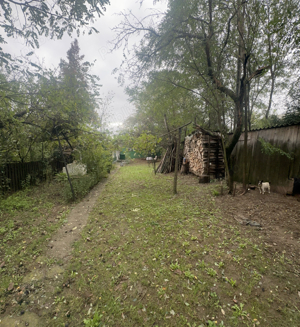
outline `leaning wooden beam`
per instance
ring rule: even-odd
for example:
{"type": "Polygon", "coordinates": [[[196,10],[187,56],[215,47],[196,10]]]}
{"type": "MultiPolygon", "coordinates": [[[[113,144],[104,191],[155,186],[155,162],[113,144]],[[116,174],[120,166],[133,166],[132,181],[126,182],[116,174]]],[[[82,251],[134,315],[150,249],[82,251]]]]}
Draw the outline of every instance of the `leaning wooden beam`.
{"type": "Polygon", "coordinates": [[[192,121],[188,123],[176,128],[176,129],[173,130],[168,132],[169,133],[164,134],[159,137],[161,137],[165,136],[173,132],[179,131],[177,130],[180,128],[182,128],[191,124],[192,122],[192,121]]]}
{"type": "Polygon", "coordinates": [[[194,125],[196,128],[197,129],[201,131],[201,132],[210,136],[219,136],[219,135],[218,133],[210,132],[206,130],[200,126],[194,123],[194,125]]]}

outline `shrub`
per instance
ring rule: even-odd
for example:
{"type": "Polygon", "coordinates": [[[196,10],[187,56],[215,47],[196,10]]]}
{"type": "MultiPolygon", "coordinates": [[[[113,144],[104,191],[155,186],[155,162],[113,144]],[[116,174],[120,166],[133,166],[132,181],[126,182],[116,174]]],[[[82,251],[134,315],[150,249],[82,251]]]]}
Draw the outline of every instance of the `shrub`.
{"type": "MultiPolygon", "coordinates": [[[[98,183],[99,179],[96,174],[87,174],[87,175],[72,177],[71,179],[75,195],[75,199],[79,199],[85,196],[94,185],[98,183]]],[[[62,195],[63,193],[63,198],[68,202],[72,201],[73,197],[70,185],[68,181],[66,181],[65,180],[62,195]]]]}
{"type": "Polygon", "coordinates": [[[68,177],[67,174],[63,173],[57,173],[55,176],[55,180],[58,182],[63,182],[68,181],[68,177]]]}
{"type": "Polygon", "coordinates": [[[108,140],[104,139],[100,142],[98,136],[87,134],[89,135],[83,135],[78,139],[77,151],[74,152],[75,159],[86,165],[88,174],[96,174],[99,181],[102,177],[106,177],[110,171],[112,167],[113,158],[112,157],[112,151],[110,148],[110,144],[108,140]]]}

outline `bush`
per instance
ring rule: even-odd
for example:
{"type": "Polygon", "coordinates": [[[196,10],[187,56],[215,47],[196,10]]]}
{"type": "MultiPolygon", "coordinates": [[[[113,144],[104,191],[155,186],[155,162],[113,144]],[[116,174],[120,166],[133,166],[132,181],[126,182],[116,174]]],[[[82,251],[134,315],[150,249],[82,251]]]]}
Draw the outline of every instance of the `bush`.
{"type": "MultiPolygon", "coordinates": [[[[84,197],[89,191],[93,186],[99,182],[99,179],[96,174],[87,174],[87,175],[72,177],[71,179],[75,195],[75,199],[79,199],[84,197]]],[[[70,185],[68,181],[65,181],[62,193],[63,194],[63,198],[68,202],[72,201],[73,197],[70,185]]]]}
{"type": "Polygon", "coordinates": [[[113,162],[111,145],[109,140],[104,138],[100,141],[98,136],[87,134],[89,135],[83,135],[78,139],[78,143],[76,147],[77,150],[73,154],[78,161],[87,166],[87,174],[96,174],[99,181],[102,177],[106,177],[110,171],[112,167],[112,162],[113,162]]]}
{"type": "Polygon", "coordinates": [[[55,180],[58,182],[63,182],[68,181],[68,177],[67,174],[63,173],[57,173],[55,176],[55,180]]]}

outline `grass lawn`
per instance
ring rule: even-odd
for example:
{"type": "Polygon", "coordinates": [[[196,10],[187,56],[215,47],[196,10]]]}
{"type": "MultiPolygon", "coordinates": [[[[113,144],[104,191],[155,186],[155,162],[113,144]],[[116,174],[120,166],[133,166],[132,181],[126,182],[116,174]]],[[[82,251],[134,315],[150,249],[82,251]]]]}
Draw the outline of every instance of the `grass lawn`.
{"type": "Polygon", "coordinates": [[[263,198],[256,192],[242,197],[219,196],[220,187],[216,183],[200,184],[195,176],[179,176],[177,195],[173,196],[173,175],[154,175],[148,164],[134,163],[120,169],[109,177],[81,235],[80,240],[73,244],[72,259],[68,262],[54,262],[49,253],[49,241],[61,226],[67,226],[67,215],[71,208],[62,201],[59,183],[31,188],[17,193],[0,203],[0,321],[19,321],[22,326],[83,327],[144,326],[186,326],[190,327],[209,326],[245,326],[300,327],[299,242],[295,214],[299,207],[298,201],[273,194],[263,198]],[[262,220],[264,228],[241,225],[232,217],[235,211],[262,220]],[[45,268],[55,272],[52,276],[28,282],[28,275],[45,268]],[[34,317],[36,324],[27,322],[30,317],[34,317]],[[62,272],[56,276],[55,269],[62,272]]]}
{"type": "Polygon", "coordinates": [[[283,257],[276,259],[266,252],[262,238],[258,231],[254,233],[254,227],[245,228],[234,221],[229,222],[224,218],[216,200],[216,185],[199,185],[196,178],[189,176],[179,178],[178,195],[172,195],[173,175],[155,175],[147,164],[134,164],[122,168],[111,177],[90,216],[89,221],[82,235],[82,239],[74,244],[73,258],[64,276],[64,283],[67,287],[62,288],[54,307],[47,317],[47,326],[187,326],[191,327],[206,326],[300,326],[299,298],[299,276],[289,271],[289,265],[283,257]]]}
{"type": "MultiPolygon", "coordinates": [[[[22,284],[23,277],[32,269],[35,264],[34,260],[41,255],[51,236],[56,230],[62,226],[69,211],[70,206],[64,202],[56,188],[57,184],[48,185],[46,182],[38,187],[32,187],[15,193],[6,199],[0,199],[0,298],[0,314],[5,305],[8,288],[22,284]]],[[[45,262],[49,265],[55,262],[45,262]]]]}

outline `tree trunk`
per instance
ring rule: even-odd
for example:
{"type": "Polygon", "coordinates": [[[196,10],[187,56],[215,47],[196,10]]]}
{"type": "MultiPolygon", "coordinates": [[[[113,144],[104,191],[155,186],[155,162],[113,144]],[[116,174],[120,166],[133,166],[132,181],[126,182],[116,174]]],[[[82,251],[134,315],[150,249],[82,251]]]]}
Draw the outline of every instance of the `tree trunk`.
{"type": "Polygon", "coordinates": [[[275,76],[276,64],[275,63],[274,68],[274,70],[272,65],[270,66],[271,80],[271,87],[269,99],[268,108],[265,116],[267,120],[268,118],[271,110],[272,102],[272,98],[275,86],[275,76]]]}
{"type": "Polygon", "coordinates": [[[248,113],[247,98],[247,87],[245,91],[244,112],[244,156],[243,175],[243,185],[244,191],[245,193],[247,191],[246,187],[247,183],[247,170],[248,156],[247,152],[248,148],[247,147],[248,129],[247,123],[248,117],[247,118],[248,113]]]}

